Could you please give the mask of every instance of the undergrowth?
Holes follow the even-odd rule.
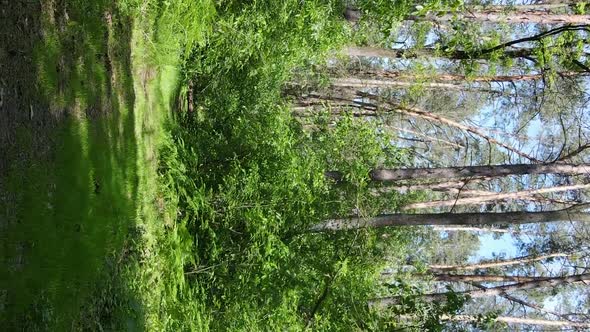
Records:
[[[387,138],[370,125],[345,117],[333,127],[327,122],[318,122],[321,130],[309,133],[293,117],[281,91],[295,69],[326,61],[330,50],[344,42],[349,32],[341,19],[341,5],[335,2],[261,1],[250,3],[226,1],[218,5],[216,21],[206,39],[183,53],[182,70],[185,87],[181,99],[192,97],[193,103],[175,115],[168,128],[169,136],[161,151],[159,173],[166,189],[166,204],[173,204],[176,212],[173,230],[184,248],[173,256],[184,270],[175,279],[179,288],[200,298],[200,306],[195,310],[209,329],[234,331],[283,330],[378,329],[382,320],[364,304],[375,293],[374,282],[384,262],[384,251],[401,251],[405,237],[401,231],[388,230],[379,232],[368,230],[339,233],[310,233],[309,227],[323,220],[353,213],[371,215],[381,206],[369,195],[370,185],[365,177],[369,169],[378,165],[393,166],[404,160],[401,151],[391,147]],[[346,174],[346,183],[336,184],[325,179],[324,171],[337,168]],[[387,200],[388,209],[395,210],[404,198],[392,193]]]
[[[66,4],[72,22],[48,28],[38,52],[39,82],[54,111],[63,108],[75,110],[69,143],[80,143],[63,152],[73,162],[58,172],[64,189],[73,181],[79,195],[66,196],[67,190],[60,191],[58,206],[72,208],[71,232],[93,232],[84,245],[63,248],[79,262],[86,253],[93,264],[86,264],[83,292],[57,292],[48,299],[42,295],[22,317],[40,330],[69,325],[75,330],[228,331],[303,330],[381,330],[397,325],[391,317],[367,307],[366,302],[378,293],[379,272],[387,262],[403,257],[409,231],[394,229],[315,233],[309,227],[327,219],[351,216],[368,217],[385,210],[394,211],[412,197],[390,192],[377,198],[366,174],[376,166],[395,167],[405,162],[404,152],[390,145],[391,139],[371,124],[346,116],[334,121],[319,113],[313,130],[307,129],[293,116],[283,92],[294,72],[325,63],[352,33],[342,18],[343,3],[336,1],[141,0],[49,2],[45,4]],[[49,268],[57,288],[67,290],[68,278]],[[343,172],[343,181],[335,184],[323,175],[328,169]],[[80,295],[75,303],[54,305],[70,294]],[[45,24],[52,25],[56,17],[47,16]],[[51,240],[55,245],[61,233],[53,233]]]

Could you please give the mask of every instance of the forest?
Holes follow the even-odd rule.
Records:
[[[13,0],[0,2],[0,328],[9,331],[590,331],[590,86],[590,3],[576,0]]]

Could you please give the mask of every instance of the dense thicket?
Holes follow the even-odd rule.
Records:
[[[437,330],[464,322],[449,317],[469,308],[462,306],[471,295],[497,290],[503,300],[543,311],[537,306],[506,293],[523,287],[482,285],[473,280],[451,276],[435,279],[449,290],[435,293],[447,301],[431,301],[423,288],[438,284],[427,281],[412,282],[400,271],[394,279],[378,277],[386,266],[397,270],[412,246],[428,235],[391,227],[398,225],[485,225],[504,226],[588,220],[581,199],[569,199],[565,206],[554,203],[558,196],[586,188],[585,184],[573,185],[577,175],[585,173],[586,164],[580,163],[585,148],[582,130],[578,130],[577,146],[567,139],[582,117],[569,117],[559,110],[558,86],[571,87],[588,72],[583,47],[587,26],[577,21],[563,21],[563,13],[540,13],[558,8],[498,7],[458,2],[368,1],[349,2],[258,2],[251,4],[229,1],[217,7],[218,20],[203,44],[188,48],[183,62],[185,92],[179,97],[183,106],[170,128],[170,140],[162,151],[160,172],[177,199],[178,219],[186,238],[185,276],[189,285],[200,290],[214,329],[247,330],[271,328],[380,330],[403,325],[411,328]],[[519,139],[520,131],[531,128],[531,115],[548,126],[561,124],[563,145],[559,152],[549,147],[552,143],[539,141],[540,148],[532,148],[530,141]],[[506,119],[498,134],[472,121],[499,101],[514,116],[494,115]],[[504,202],[535,199],[545,205],[538,209],[515,209]],[[466,263],[474,241],[459,237],[466,247],[452,264]],[[435,208],[428,214],[399,214],[401,208]],[[494,324],[494,311],[488,310],[474,324]],[[510,27],[524,22],[549,25],[520,29]],[[521,187],[545,184],[554,187],[525,190]],[[436,200],[444,200],[410,205],[417,198]],[[504,35],[492,27],[504,21]],[[426,151],[420,155],[415,144],[426,144]],[[425,169],[407,169],[414,164],[430,167]],[[559,8],[577,15],[580,9]],[[446,114],[445,107],[457,110],[456,114]],[[387,308],[370,304],[391,302]],[[334,50],[345,48],[343,59]],[[465,286],[478,289],[452,292]],[[458,177],[458,185],[445,182]],[[415,187],[422,194],[407,193]]]

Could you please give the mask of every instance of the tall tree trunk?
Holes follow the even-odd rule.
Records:
[[[521,325],[531,325],[553,327],[562,327],[585,328],[590,328],[590,323],[579,322],[575,322],[559,320],[549,320],[503,316],[500,316],[493,319],[496,322],[500,322],[512,325],[516,324]],[[480,318],[476,316],[463,315],[451,316],[443,315],[440,320],[452,321],[477,322]]]
[[[491,233],[514,234],[529,234],[529,233],[511,229],[494,228],[488,227],[468,227],[462,226],[464,227],[454,226],[433,226],[433,229],[437,231],[451,232],[454,231],[478,232]]]
[[[457,20],[485,22],[492,23],[507,23],[511,24],[524,23],[551,24],[590,24],[590,15],[551,14],[545,11],[531,10],[525,10],[518,12],[503,13],[496,10],[486,10],[477,12],[464,12],[457,14],[450,13],[436,14],[431,14],[424,16],[408,16],[406,20],[419,21],[425,21],[441,23]]]
[[[351,217],[340,219],[331,219],[315,225],[310,228],[311,232],[335,231],[368,228],[375,228],[399,226],[428,225],[502,225],[572,221],[590,222],[590,213],[584,212],[578,212],[581,208],[588,205],[585,204],[565,209],[553,211],[533,212],[512,212],[490,213],[449,213],[427,214],[384,214],[369,218]]]
[[[550,253],[552,254],[538,255],[529,255],[506,260],[481,262],[467,265],[430,265],[428,269],[428,273],[439,273],[455,271],[467,271],[503,267],[508,266],[525,264],[544,260],[552,258],[567,257],[571,255],[567,253]]]
[[[480,83],[488,83],[495,82],[499,83],[506,82],[518,82],[535,81],[544,79],[545,75],[541,73],[531,74],[509,75],[493,75],[471,76],[456,74],[434,74],[430,75],[420,74],[410,74],[398,71],[361,69],[353,70],[348,71],[350,76],[363,78],[388,79],[407,84],[417,81],[430,81],[440,83],[448,82],[459,83],[469,82]],[[557,75],[564,78],[585,75],[589,74],[582,71],[565,71],[563,72],[558,72]]]
[[[555,287],[560,285],[576,283],[590,280],[590,274],[582,274],[573,276],[546,278],[542,280],[528,281],[518,283],[509,285],[499,286],[482,289],[459,292],[455,293],[461,295],[466,295],[472,298],[477,298],[494,296],[509,292],[520,290],[525,290],[546,287]],[[380,307],[388,307],[399,303],[399,297],[386,297],[369,301],[369,306]],[[419,297],[429,302],[440,301],[444,301],[447,297],[447,293],[434,293],[430,294],[425,294]]]
[[[493,52],[501,51],[504,58],[521,58],[533,60],[535,52],[534,48],[524,48],[512,49],[508,48],[524,43],[538,42],[548,37],[559,35],[566,32],[579,31],[588,31],[588,24],[574,25],[567,24],[534,35],[521,38],[502,43],[492,47],[467,51],[456,49],[448,50],[443,44],[440,51],[434,48],[425,48],[417,50],[397,49],[383,49],[368,47],[349,47],[345,52],[350,56],[380,57],[399,58],[437,57],[443,57],[451,60],[488,59]],[[585,71],[589,71],[587,67],[579,62],[574,62]]]
[[[436,208],[441,207],[461,205],[469,205],[513,199],[526,199],[534,195],[575,190],[590,188],[590,184],[580,184],[582,185],[561,186],[521,191],[509,193],[491,193],[473,197],[459,198],[439,201],[423,202],[410,204],[403,207],[404,210],[415,209]]]
[[[331,83],[333,87],[356,88],[392,88],[396,87],[403,88],[407,88],[419,85],[420,86],[427,89],[438,89],[462,91],[473,91],[493,93],[498,94],[502,94],[502,91],[484,88],[485,87],[466,87],[465,85],[456,83],[430,82],[419,82],[421,83],[387,79],[370,79],[351,77],[344,78],[334,78]]]
[[[441,273],[437,273],[432,275],[433,279],[437,281],[448,282],[519,282],[517,283],[536,281],[543,281],[547,279],[546,277],[530,277],[514,276],[492,275],[457,275]]]
[[[385,181],[418,180],[435,180],[457,178],[486,177],[490,178],[514,175],[549,174],[585,174],[590,172],[590,164],[551,164],[525,164],[503,165],[479,166],[450,167],[434,168],[411,168],[389,169],[376,169],[370,172],[370,176],[371,180],[380,182]],[[337,181],[342,180],[342,173],[335,171],[325,172],[326,177],[333,179]]]
[[[373,47],[349,47],[345,50],[345,54],[351,57],[365,57],[388,58],[408,59],[419,58],[446,58],[450,60],[489,59],[489,54],[485,53],[479,54],[479,53],[457,50],[449,52],[441,52],[434,48],[425,48],[417,50],[399,49],[389,49]],[[517,59],[518,58],[526,58],[534,55],[534,49],[522,48],[515,50],[504,50],[503,53],[504,57]]]
[[[551,2],[528,5],[506,6],[507,5],[485,6],[477,6],[469,8],[468,14],[460,13],[454,14],[460,18],[465,18],[466,14],[468,19],[474,19],[469,15],[480,15],[493,13],[509,15],[544,14],[549,14],[553,10],[566,9],[577,3],[570,0],[555,0],[555,2]],[[344,15],[345,19],[351,23],[357,23],[362,17],[362,13],[356,8],[349,6],[345,9]],[[407,17],[407,20],[411,20],[422,21],[426,20],[433,21],[438,21],[437,17],[441,16],[445,18],[448,16],[452,17],[453,13],[446,13],[442,12],[425,16],[411,16]],[[440,19],[440,21],[447,21],[451,19]]]

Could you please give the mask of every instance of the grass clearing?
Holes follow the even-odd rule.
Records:
[[[161,254],[149,251],[160,245],[165,207],[157,182],[157,151],[162,135],[162,127],[177,91],[179,76],[179,54],[158,47],[155,31],[146,30],[146,22],[132,19],[141,8],[109,0],[87,1],[44,0],[39,7],[28,8],[31,20],[40,22],[31,56],[35,64],[38,82],[36,91],[31,91],[31,117],[49,117],[52,125],[12,124],[14,145],[2,145],[3,154],[12,161],[0,182],[2,221],[2,263],[8,268],[3,274],[0,290],[0,316],[4,326],[11,330],[125,329],[142,330],[150,309],[136,292],[152,289],[153,281],[145,279],[142,287],[134,288],[139,274],[148,273],[150,259]],[[22,99],[15,102],[14,108],[25,112],[30,108]],[[43,141],[47,153],[39,157],[39,141]],[[134,265],[141,256],[149,262],[140,266]],[[23,75],[24,69],[15,75]]]
[[[3,227],[2,261],[9,268],[0,286],[0,317],[11,330],[104,330],[193,331],[220,330],[332,330],[344,326],[377,330],[386,325],[362,303],[375,292],[374,278],[382,266],[385,251],[402,255],[405,233],[397,230],[311,234],[308,227],[327,218],[352,211],[369,214],[380,208],[368,194],[367,171],[378,163],[401,164],[404,157],[400,150],[387,146],[389,138],[349,117],[332,124],[318,116],[318,132],[307,132],[292,116],[282,91],[294,70],[325,62],[331,48],[347,39],[348,31],[342,24],[340,2],[265,1],[246,3],[240,1],[82,0],[44,0],[38,9],[39,38],[32,49],[37,85],[31,96],[37,99],[36,110],[53,120],[52,126],[15,125],[15,148],[1,153],[16,161],[2,177],[0,206],[8,218]],[[349,183],[337,186],[324,178],[325,169],[343,170]],[[395,209],[405,198],[393,193],[387,199],[388,209]],[[43,158],[35,155],[41,142],[48,142]],[[24,110],[29,106],[21,100],[15,107]],[[389,238],[389,243],[380,245],[379,238]]]

